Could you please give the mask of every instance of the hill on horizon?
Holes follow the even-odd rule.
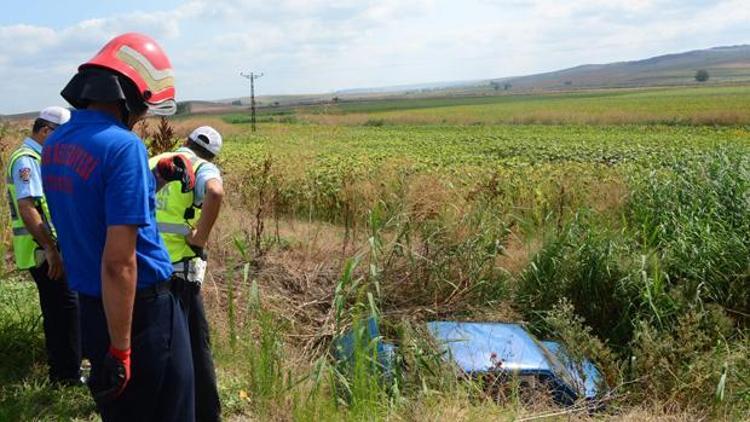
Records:
[[[737,45],[690,51],[681,53],[663,55],[641,60],[620,62],[605,64],[589,64],[556,71],[525,76],[495,79],[495,81],[511,84],[514,90],[543,90],[578,87],[591,88],[665,86],[674,85],[687,85],[695,83],[695,73],[702,69],[709,72],[711,82],[743,82],[750,81],[750,45]]]

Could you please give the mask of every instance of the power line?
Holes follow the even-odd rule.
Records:
[[[264,74],[262,73],[257,74],[253,72],[248,73],[240,72],[240,76],[244,77],[250,81],[251,99],[251,124],[252,132],[256,132],[256,107],[254,91],[254,84],[256,80],[264,76]]]

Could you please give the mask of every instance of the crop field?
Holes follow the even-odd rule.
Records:
[[[500,95],[473,97],[401,99],[394,98],[380,101],[343,101],[326,105],[302,107],[295,109],[284,108],[280,109],[267,108],[260,114],[268,119],[285,122],[294,119],[306,122],[337,125],[428,124],[459,124],[463,125],[500,124],[564,124],[575,123],[599,125],[614,124],[651,124],[726,125],[747,124],[750,120],[750,112],[747,107],[747,100],[750,95],[750,85],[726,86],[716,85],[707,87],[673,88],[652,88],[580,91],[552,94],[519,93]],[[247,121],[246,115],[234,117]]]
[[[628,90],[470,98],[388,100],[366,103],[346,103],[262,111],[258,132],[251,132],[244,115],[180,117],[172,122],[179,137],[201,123],[214,125],[228,140],[218,164],[224,172],[228,196],[209,245],[209,277],[204,286],[225,416],[229,420],[526,420],[533,418],[655,420],[744,420],[750,410],[750,86],[717,86],[696,88]],[[610,391],[593,414],[585,403],[565,409],[552,404],[544,391],[521,392],[513,382],[501,389],[457,372],[426,333],[423,323],[436,320],[519,321],[537,335],[561,340],[575,356],[596,360]],[[0,420],[94,418],[93,405],[83,389],[53,387],[44,380],[43,343],[34,286],[5,259],[0,284]],[[357,341],[350,361],[337,358],[332,345],[349,329],[362,339],[367,319],[378,320],[383,338],[397,345],[396,371],[384,377],[371,340]],[[23,135],[19,124],[2,125],[2,158]],[[0,233],[1,252],[9,249],[9,232]],[[3,223],[7,225],[7,209],[1,208]]]

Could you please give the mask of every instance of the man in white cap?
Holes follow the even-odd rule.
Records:
[[[7,173],[7,185],[11,211],[14,254],[17,268],[29,270],[37,286],[42,313],[49,367],[50,381],[70,384],[80,383],[81,350],[78,301],[76,293],[69,289],[64,273],[63,264],[45,196],[43,192],[40,164],[43,145],[52,132],[70,119],[70,111],[61,107],[48,107],[43,110],[33,124],[32,133],[10,157]]]
[[[202,126],[193,131],[182,146],[175,151],[159,155],[150,159],[150,165],[153,169],[159,161],[176,154],[181,154],[189,159],[195,172],[195,189],[185,193],[179,183],[168,183],[157,193],[156,218],[158,227],[168,251],[175,270],[173,281],[173,291],[179,298],[187,319],[192,351],[195,380],[196,421],[218,421],[220,417],[220,405],[213,362],[210,349],[209,329],[200,292],[206,269],[207,256],[204,249],[219,213],[224,195],[221,173],[213,162],[222,147],[222,137],[213,127]]]

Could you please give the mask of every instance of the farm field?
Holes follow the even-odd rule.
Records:
[[[172,121],[179,137],[201,124],[215,125],[228,139],[220,160],[228,196],[210,245],[209,277],[203,290],[210,315],[223,406],[228,420],[511,420],[539,417],[590,419],[744,420],[750,415],[750,121],[750,86],[718,86],[693,88],[601,91],[580,93],[346,103],[263,112],[255,134],[242,115],[180,117]],[[488,388],[482,380],[459,376],[425,332],[424,322],[445,319],[524,322],[534,334],[562,341],[576,358],[588,356],[597,362],[613,393],[601,399],[602,411],[591,415],[586,404],[567,409],[554,406],[544,392],[522,393],[512,383],[506,388]],[[5,259],[0,284],[0,420],[94,419],[93,406],[84,389],[58,389],[45,382],[43,343],[34,286]],[[372,341],[357,341],[353,367],[335,358],[331,345],[349,328],[364,337],[364,320],[376,318],[385,339],[398,345],[398,370],[388,378],[374,362]],[[22,137],[22,126],[5,123],[2,128],[2,159]],[[2,230],[0,252],[8,251],[10,232]],[[3,203],[0,217],[7,228],[8,214]]]
[[[393,99],[378,101],[343,101],[325,105],[294,108],[264,108],[260,115],[272,120],[290,121],[292,114],[298,121],[337,125],[422,124],[535,124],[564,124],[575,123],[601,125],[612,124],[679,124],[708,125],[747,124],[750,120],[750,113],[746,106],[750,91],[750,85],[710,85],[697,87],[640,88],[598,90],[579,90],[563,93],[517,93],[472,97]],[[248,116],[234,116],[247,122]]]

